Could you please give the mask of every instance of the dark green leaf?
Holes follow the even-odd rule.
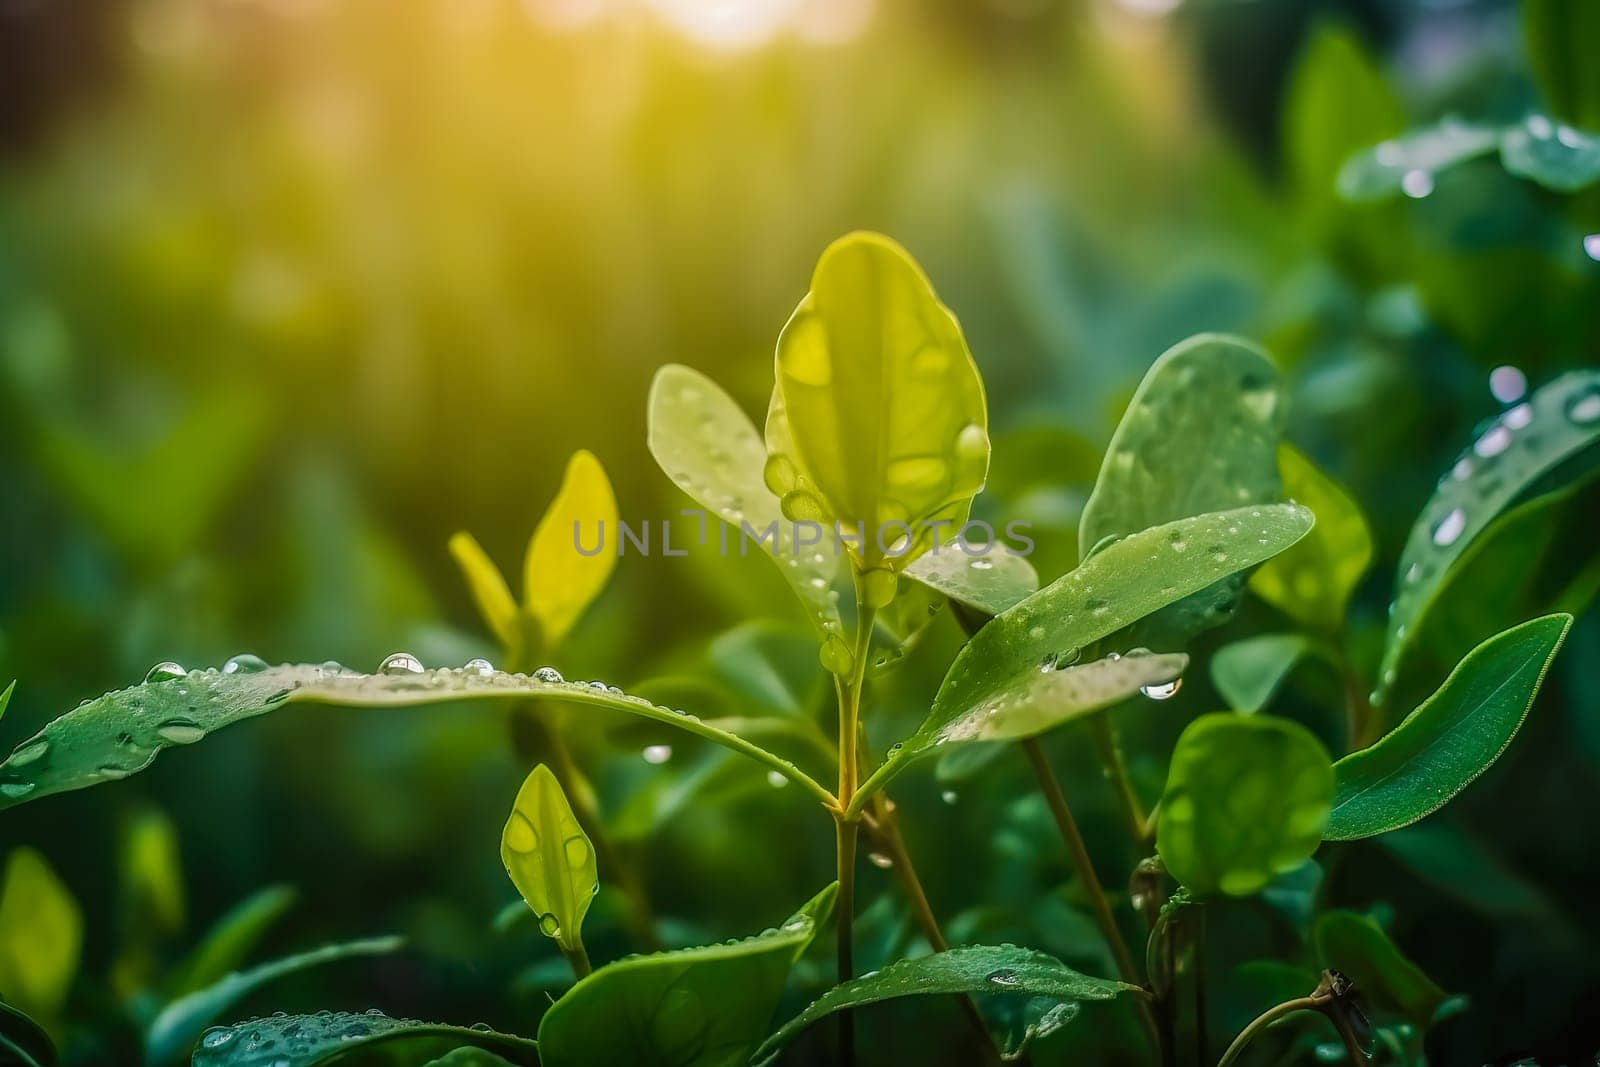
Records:
[[[18,1067],[58,1067],[60,1060],[52,1041],[41,1027],[18,1009],[0,1001],[0,1061]]]
[[[1169,349],[1151,366],[1115,432],[1079,527],[1080,556],[1084,559],[1107,538],[1121,538],[1176,520],[1279,500],[1281,489],[1277,451],[1282,409],[1277,370],[1264,351],[1240,339],[1203,333]],[[1192,634],[1226,621],[1237,601],[1245,579],[1232,572],[1214,584],[1142,621],[1135,631],[1135,643],[1176,651]]]
[[[967,708],[950,708],[951,714],[943,717],[937,707],[910,738],[895,748],[858,791],[869,797],[914,760],[952,743],[1018,740],[1038,736],[1068,721],[1117,704],[1149,687],[1179,680],[1188,663],[1187,655],[1132,653],[1126,656],[1115,655],[1083,665],[1058,664],[1053,656],[1004,689]]]
[[[1234,711],[1255,713],[1266,707],[1300,659],[1314,648],[1313,640],[1300,634],[1284,633],[1260,635],[1231,643],[1216,651],[1211,663],[1211,677],[1216,689]]]
[[[542,697],[547,702],[564,701],[624,712],[681,729],[749,756],[804,787],[826,803],[832,796],[799,768],[743,738],[699,719],[605,687],[602,683],[544,681],[522,674],[449,669],[368,675],[330,667],[283,665],[252,671],[197,670],[185,676],[154,680],[92,700],[51,722],[0,763],[0,808],[60,792],[120,779],[144,769],[166,748],[194,743],[215,730],[294,702],[377,708],[433,704],[456,700]]]
[[[1220,713],[1201,716],[1184,731],[1175,748],[1158,816],[1156,849],[1172,875],[1195,894],[1248,895],[1261,889],[1278,874],[1300,867],[1320,845],[1334,790],[1333,766],[1322,744],[1301,725],[1279,718]]]
[[[1554,110],[1569,121],[1600,126],[1600,71],[1594,62],[1593,45],[1600,36],[1600,8],[1587,0],[1523,0],[1522,22],[1528,59],[1540,88]]]
[[[1322,915],[1315,924],[1314,939],[1322,965],[1339,971],[1354,981],[1363,999],[1382,1009],[1398,1013],[1419,1028],[1427,1028],[1448,996],[1420,968],[1403,954],[1374,919],[1369,916],[1346,910],[1333,910]]]
[[[990,946],[965,946],[924,957],[896,961],[881,969],[836,986],[771,1035],[757,1052],[753,1061],[760,1067],[772,1063],[780,1051],[804,1029],[833,1012],[908,996],[987,994],[1036,998],[1052,1002],[1053,1009],[1036,1018],[1029,1037],[1043,1036],[1070,1021],[1083,1001],[1107,1001],[1123,994],[1142,994],[1136,987],[1080,974],[1047,954],[1012,945]]]
[[[245,997],[271,982],[306,969],[350,958],[388,954],[400,948],[404,941],[396,937],[383,937],[330,945],[270,962],[226,977],[209,987],[186,995],[167,1005],[149,1026],[146,1036],[145,1062],[152,1067],[173,1062],[188,1053],[207,1026]]]
[[[1559,614],[1528,621],[1487,641],[1466,656],[1435,693],[1378,743],[1344,757],[1336,763],[1337,790],[1325,837],[1331,841],[1369,837],[1412,824],[1439,809],[1486,770],[1508,746],[1525,717],[1573,619],[1570,615]]]
[[[1398,568],[1397,588],[1375,702],[1382,703],[1396,680],[1401,660],[1449,575],[1466,550],[1495,519],[1563,461],[1600,441],[1600,370],[1567,372],[1491,423],[1444,477],[1410,534]]]
[[[545,1014],[538,1033],[545,1067],[599,1064],[659,1064],[677,1067],[727,1067],[744,1063],[768,1028],[792,966],[830,914],[838,886],[830,885],[779,927],[736,942],[626,958],[602,968],[580,981]]]
[[[326,1064],[360,1064],[364,1067],[414,1067],[467,1046],[482,1049],[522,1067],[540,1067],[536,1042],[490,1030],[391,1018],[373,1010],[364,1014],[323,1012],[313,1015],[264,1017],[206,1030],[193,1054],[192,1067],[319,1067]]]

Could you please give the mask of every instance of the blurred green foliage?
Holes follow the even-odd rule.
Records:
[[[889,232],[915,254],[961,321],[987,390],[994,465],[975,515],[1031,521],[1044,582],[1076,563],[1079,519],[1115,421],[1151,361],[1193,332],[1227,330],[1261,341],[1283,376],[1286,437],[1367,516],[1375,560],[1344,608],[1343,647],[1289,672],[1271,705],[1342,754],[1344,725],[1323,711],[1376,672],[1400,556],[1414,519],[1481,421],[1502,411],[1489,371],[1510,364],[1534,387],[1593,362],[1600,347],[1600,191],[1553,192],[1482,156],[1431,174],[1425,194],[1354,204],[1335,182],[1351,155],[1451,115],[1504,127],[1539,111],[1597,132],[1592,12],[1583,1],[1254,4],[995,0],[985,5],[881,0],[865,20],[803,21],[741,48],[711,45],[681,5],[569,4],[501,0],[132,0],[84,6],[67,41],[91,24],[101,68],[63,76],[35,58],[7,76],[83,82],[66,100],[31,83],[0,101],[9,141],[0,180],[0,679],[18,678],[2,747],[163,660],[214,665],[245,648],[274,662],[337,659],[368,669],[399,647],[434,665],[497,653],[445,551],[451,533],[470,528],[495,560],[516,560],[577,448],[600,457],[625,520],[672,518],[684,504],[645,448],[645,397],[657,365],[691,363],[760,415],[776,337],[828,241],[861,226]],[[569,975],[528,920],[492,921],[516,897],[497,861],[497,833],[528,765],[511,717],[428,708],[353,715],[312,707],[233,730],[133,781],[0,814],[7,892],[54,916],[50,969],[23,1001],[78,1063],[128,1061],[153,984],[187,993],[250,958],[392,929],[408,936],[406,952],[297,974],[243,1003],[259,1011],[369,1008],[525,1033]],[[1332,848],[1253,899],[1209,904],[1213,974],[1240,974],[1216,1009],[1234,1028],[1305,982],[1250,961],[1292,957],[1312,902],[1393,918],[1379,946],[1470,1003],[1428,1039],[1437,1062],[1582,1058],[1600,1047],[1592,886],[1600,861],[1585,809],[1600,784],[1600,618],[1581,613],[1515,748],[1446,812],[1395,834]],[[832,834],[792,789],[698,741],[640,722],[569,714],[563,727],[672,948],[758,931],[832,871]],[[752,620],[804,624],[766,562],[701,554],[626,559],[558,652],[566,676],[679,688],[674,704],[806,721],[828,705],[815,662],[734,652]],[[894,793],[912,852],[953,940],[1019,941],[1096,975],[1112,973],[1023,762],[1009,751],[958,783],[909,774]],[[1391,706],[1412,707],[1477,640],[1541,610],[1583,611],[1595,589],[1595,482],[1566,469],[1559,490],[1521,505],[1444,592]],[[963,636],[946,612],[876,689],[868,742],[877,753],[915,730]],[[1154,798],[1182,727],[1226,702],[1194,668],[1180,694],[1122,715],[1136,787]],[[1137,862],[1088,745],[1068,728],[1047,743],[1093,853],[1118,872]],[[859,1014],[863,1048],[930,1063],[951,1055],[943,1003],[907,999]],[[888,873],[864,864],[858,887],[858,969],[895,959],[919,942]],[[604,860],[584,943],[597,958],[638,950],[627,899]],[[68,4],[0,4],[0,40],[47,56]],[[1248,597],[1236,621],[1190,648],[1198,669],[1225,642],[1293,627],[1278,609]],[[1138,1057],[1070,1027],[1036,1047],[1037,1057]],[[827,966],[802,959],[781,1019],[831,985]],[[271,883],[297,886],[303,905],[247,903]]]

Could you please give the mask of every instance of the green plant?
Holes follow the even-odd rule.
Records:
[[[650,390],[647,437],[652,454],[675,485],[770,557],[804,606],[835,700],[831,738],[799,714],[699,716],[598,681],[571,681],[544,665],[607,582],[614,558],[567,550],[565,525],[618,520],[610,486],[594,457],[581,452],[529,547],[521,606],[475,541],[461,534],[450,545],[506,662],[430,670],[401,652],[370,674],[331,664],[270,666],[248,655],[204,671],[159,664],[141,684],[97,698],[53,721],[0,764],[0,808],[126,777],[238,720],[303,703],[370,709],[492,700],[511,706],[518,757],[537,764],[514,800],[500,850],[511,880],[578,979],[542,1016],[536,1041],[477,1029],[335,1014],[201,1029],[257,985],[309,965],[397,948],[392,938],[351,942],[228,975],[279,905],[253,903],[225,922],[140,1010],[150,1062],[170,1062],[196,1037],[195,1064],[382,1062],[731,1064],[770,1061],[817,1019],[838,1017],[837,1058],[853,1060],[855,1011],[897,997],[956,995],[983,1055],[1015,1056],[1084,1015],[1129,1028],[1135,1057],[1177,1064],[1185,1035],[1210,1063],[1206,916],[1237,898],[1273,895],[1313,912],[1318,848],[1398,830],[1430,815],[1493,764],[1515,735],[1572,620],[1555,612],[1480,638],[1432,695],[1401,715],[1414,638],[1473,552],[1528,505],[1582,475],[1567,464],[1600,434],[1600,382],[1592,371],[1558,378],[1488,427],[1424,510],[1401,561],[1398,592],[1374,692],[1346,631],[1345,607],[1372,560],[1372,539],[1352,498],[1280,439],[1286,405],[1272,358],[1251,343],[1216,334],[1191,338],[1156,360],[1121,420],[1080,520],[1080,562],[1041,588],[1031,565],[1006,543],[970,543],[964,529],[991,459],[984,388],[959,326],[910,255],[886,237],[853,233],[824,251],[808,293],[780,335],[764,437],[718,384],[683,366],[663,367]],[[601,880],[630,876],[604,835],[605,818],[563,740],[568,714],[613,711],[730,749],[813,801],[834,826],[836,879],[782,923],[742,941],[627,957],[594,968],[581,930]],[[1039,950],[1008,944],[952,945],[935,914],[886,788],[899,776],[965,749],[992,756],[1010,742],[1023,750],[1111,966],[1090,976]],[[1368,917],[1334,909],[1319,914],[1312,939],[1317,971],[1279,963],[1278,986],[1300,982],[1225,1045],[1228,1063],[1303,1009],[1327,1016],[1352,1061],[1365,1061],[1376,1045],[1405,1058],[1452,1002]],[[30,852],[14,853],[0,900],[0,981],[32,998],[0,1018],[0,1034],[26,1063],[50,1061],[49,1018],[76,963],[77,920],[70,896]],[[1211,666],[1230,711],[1199,716],[1178,737],[1154,812],[1130,770],[1117,714],[1136,697],[1162,702],[1178,693],[1195,638],[1232,619],[1248,589],[1299,628],[1220,650]],[[1044,742],[1059,731],[1100,761],[1128,848],[1138,853],[1127,904],[1106,889]],[[874,759],[867,732],[883,687],[946,608],[963,635],[919,727]],[[862,842],[892,870],[928,952],[857,975],[857,880]],[[1311,658],[1337,676],[1342,759],[1308,726],[1267,712],[1284,677]],[[774,1031],[771,1026],[793,969],[831,916],[835,929],[835,987]],[[759,651],[774,635],[745,630],[719,649],[754,700],[799,709],[783,673]],[[635,887],[631,919],[641,948],[656,936],[647,902]],[[1383,1012],[1368,1029],[1361,1002]]]

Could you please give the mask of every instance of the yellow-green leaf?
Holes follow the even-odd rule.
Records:
[[[540,930],[571,953],[581,946],[581,922],[599,886],[595,850],[573,812],[553,772],[539,764],[523,783],[503,832],[501,854],[504,865],[521,895],[539,918]]]
[[[897,572],[932,544],[944,522],[958,528],[987,473],[989,447],[984,387],[955,317],[938,299],[928,279],[906,251],[882,234],[853,233],[833,243],[819,259],[809,292],[782,331],[777,347],[775,388],[768,417],[766,481],[791,519],[839,525],[865,535],[847,546],[857,570]],[[893,592],[893,582],[868,582],[868,599],[883,604]]]
[[[131,909],[141,928],[148,925],[161,934],[175,934],[183,927],[185,914],[185,892],[176,830],[169,818],[158,809],[148,808],[140,811],[130,822],[122,844],[122,870]]]
[[[618,514],[612,487],[599,461],[589,452],[581,449],[571,457],[560,489],[539,524],[529,544],[525,560],[525,606],[539,621],[548,647],[558,645],[585,609],[599,596],[615,567]]]
[[[35,1018],[46,1021],[58,1018],[79,962],[83,923],[78,905],[42,855],[32,848],[20,847],[11,851],[0,891],[0,998]]]
[[[1310,508],[1317,520],[1311,531],[1299,542],[1262,565],[1249,580],[1252,591],[1298,621],[1327,631],[1341,628],[1350,595],[1372,562],[1374,541],[1360,509],[1346,491],[1320,471],[1300,451],[1283,444],[1277,453],[1286,496]]]
[[[518,619],[518,608],[501,572],[470,533],[463,531],[451,536],[448,548],[459,567],[483,619],[502,646],[508,649],[516,648],[521,630]]]

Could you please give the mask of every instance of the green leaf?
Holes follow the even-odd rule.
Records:
[[[1450,573],[1470,545],[1503,512],[1565,460],[1600,442],[1600,371],[1583,370],[1562,375],[1492,422],[1445,476],[1410,533],[1399,563],[1396,595],[1374,703],[1381,705],[1398,677],[1400,663]]]
[[[344,1012],[264,1017],[206,1030],[193,1054],[192,1067],[320,1067],[327,1064],[415,1065],[469,1046],[482,1049],[522,1067],[539,1067],[540,1061],[535,1041],[489,1030],[390,1018],[375,1010],[362,1014]]]
[[[1572,622],[1571,615],[1557,614],[1525,622],[1486,641],[1461,661],[1437,691],[1392,731],[1370,747],[1343,757],[1335,766],[1338,784],[1333,810],[1324,836],[1330,841],[1368,837],[1406,826],[1434,813],[1480,775],[1505,751],[1524,719]]]
[[[739,625],[718,635],[709,645],[707,658],[712,668],[744,702],[740,706],[742,713],[772,712],[792,716],[806,716],[814,707],[825,677],[819,666],[815,643],[803,629],[770,620],[754,620]]]
[[[0,717],[4,717],[3,716],[16,687],[16,680],[13,680],[0,694]]]
[[[1539,114],[1526,116],[1523,123],[1506,128],[1500,139],[1501,160],[1506,170],[1515,175],[1529,179],[1558,192],[1576,192],[1600,179],[1600,137]]]
[[[1311,509],[1317,519],[1314,528],[1302,541],[1265,563],[1250,577],[1249,588],[1257,595],[1305,625],[1327,631],[1341,630],[1349,597],[1372,562],[1374,548],[1371,533],[1360,510],[1352,498],[1293,447],[1284,444],[1278,451],[1285,495]]]
[[[403,945],[402,938],[382,937],[334,944],[269,962],[245,971],[233,973],[211,986],[188,994],[168,1004],[151,1023],[146,1034],[145,1061],[149,1067],[157,1067],[177,1060],[191,1049],[209,1024],[240,1001],[271,982],[307,969],[350,958],[392,953]]]
[[[1600,126],[1600,74],[1593,61],[1592,43],[1600,38],[1600,10],[1587,0],[1524,0],[1522,7],[1524,37],[1530,65],[1541,90],[1553,109],[1564,118],[1582,124]]]
[[[21,1067],[59,1067],[59,1056],[48,1034],[35,1022],[16,1008],[0,1001],[0,1060]]]
[[[1436,175],[1440,172],[1494,151],[1500,144],[1500,131],[1496,127],[1465,122],[1448,116],[1438,124],[1383,141],[1351,156],[1340,169],[1337,184],[1340,194],[1352,202],[1366,202],[1393,198],[1403,194],[1418,197],[1431,193]]]
[[[1341,167],[1351,154],[1403,131],[1406,112],[1374,59],[1355,35],[1334,25],[1322,25],[1312,33],[1292,73],[1284,97],[1281,128],[1288,173],[1301,209],[1315,232],[1336,237],[1346,216],[1335,189]]]
[[[130,821],[122,841],[121,862],[124,893],[128,902],[127,912],[137,926],[162,935],[174,934],[183,927],[185,914],[185,892],[176,829],[169,818],[158,809],[152,807],[139,810]]]
[[[584,449],[572,454],[557,493],[540,520],[526,550],[524,560],[524,607],[537,621],[547,649],[559,646],[587,607],[601,594],[613,571],[621,552],[606,548],[606,530],[610,530],[613,545],[619,543],[617,503],[609,480],[597,457]],[[597,550],[588,550],[590,530]]]
[[[1333,910],[1322,915],[1316,922],[1313,936],[1322,966],[1337,970],[1353,980],[1364,999],[1385,1010],[1396,1012],[1421,1029],[1426,1029],[1448,997],[1421,969],[1401,952],[1375,920],[1369,916],[1346,910]]]
[[[1249,895],[1267,885],[1276,875],[1298,868],[1314,853],[1323,836],[1334,792],[1334,771],[1326,750],[1311,732],[1290,720],[1216,712],[1198,718],[1181,734],[1174,751],[1157,822],[1157,851],[1173,876],[1195,894]]]
[[[1066,659],[1161,608],[1282,551],[1306,533],[1313,521],[1310,511],[1292,503],[1248,508],[1189,518],[1127,536],[1099,550],[1069,573],[995,618],[962,647],[941,685],[930,714],[938,721],[947,721],[1038,670],[1046,655]]]
[[[1314,649],[1314,641],[1299,634],[1286,633],[1261,635],[1228,644],[1216,652],[1211,663],[1211,675],[1214,686],[1234,711],[1256,713],[1266,707],[1301,658]]]
[[[1012,945],[960,947],[924,957],[896,961],[878,971],[851,980],[833,988],[772,1034],[758,1049],[753,1060],[756,1067],[766,1067],[803,1030],[829,1014],[907,996],[990,994],[1044,999],[1054,1003],[1055,1011],[1043,1014],[1028,1037],[1041,1037],[1072,1020],[1082,1002],[1111,1000],[1122,994],[1142,995],[1136,986],[1080,974],[1047,954]]]
[[[1026,557],[998,548],[983,556],[970,556],[953,543],[936,547],[918,558],[905,569],[906,576],[942,594],[951,600],[991,617],[1000,614],[1036,591],[1039,586],[1038,576]]]
[[[175,971],[169,985],[169,993],[175,997],[209,986],[239,966],[270,930],[294,904],[297,894],[293,886],[273,885],[257,891],[233,907],[215,923],[202,941]]]
[[[936,708],[913,735],[893,748],[885,760],[857,790],[870,796],[912,762],[952,743],[1011,741],[1035,737],[1069,721],[1122,702],[1147,687],[1169,683],[1180,678],[1189,661],[1187,655],[1132,653],[1126,656],[1114,655],[1083,665],[1059,664],[1052,656],[1005,687],[969,707],[948,706],[948,715]]]
[[[595,849],[572,810],[553,772],[542,763],[529,774],[519,791],[502,835],[501,858],[511,879],[539,921],[541,932],[557,941],[568,954],[581,950],[581,923],[599,886]]]
[[[837,884],[825,888],[782,925],[741,941],[627,958],[597,970],[579,982],[549,1009],[540,1023],[539,1042],[545,1067],[597,1064],[661,1064],[676,1067],[732,1067],[745,1062],[768,1028],[792,967],[832,911]]]
[[[1241,339],[1204,333],[1176,345],[1161,356],[1147,372],[1112,438],[1079,527],[1080,558],[1087,560],[1107,538],[1122,538],[1172,521],[1281,499],[1277,449],[1282,407],[1276,368],[1263,351]],[[1135,643],[1176,651],[1194,634],[1229,618],[1245,580],[1231,569],[1225,578],[1139,624]]]
[[[92,700],[49,723],[0,764],[0,809],[52,794],[118,780],[145,769],[166,748],[196,743],[215,730],[293,703],[318,703],[350,707],[383,708],[434,704],[457,700],[544,698],[544,703],[562,701],[628,713],[689,732],[755,759],[802,786],[822,803],[831,803],[832,795],[798,767],[741,737],[697,718],[594,683],[545,681],[530,675],[447,668],[368,675],[328,666],[284,665],[252,671],[195,670],[182,677],[160,678]]]
[[[510,1062],[495,1054],[482,1049],[469,1047],[456,1049],[442,1056],[427,1062],[423,1067],[511,1067]]]
[[[0,889],[0,998],[50,1027],[58,1020],[78,966],[83,935],[83,919],[79,906],[41,853],[27,846],[10,851]]]
[[[936,523],[959,529],[987,473],[990,454],[983,384],[954,315],[939,300],[923,271],[903,248],[883,235],[858,231],[833,242],[818,260],[809,291],[783,329],[777,344],[775,388],[768,414],[766,481],[791,519],[864,530],[864,536],[846,545],[858,572],[888,571],[888,581],[868,581],[867,599],[880,607],[893,597],[893,575],[941,539]]]
[[[718,384],[691,368],[675,364],[660,367],[653,380],[648,400],[647,443],[653,458],[675,484],[708,511],[731,525],[728,542],[742,553],[757,545],[771,556],[807,610],[809,617],[824,638],[838,633],[840,622],[837,606],[828,594],[839,565],[831,544],[797,545],[796,526],[785,519],[779,500],[762,479],[768,452],[760,434],[735,401]]]

